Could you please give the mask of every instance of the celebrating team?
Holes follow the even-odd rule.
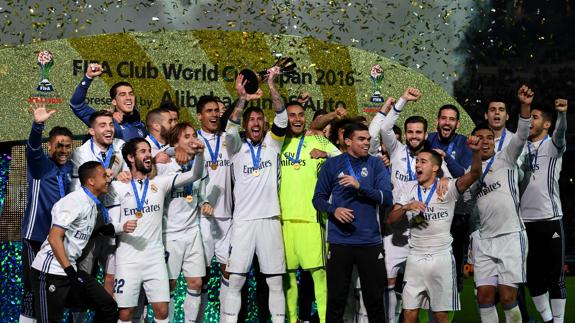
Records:
[[[42,151],[41,140],[45,122],[56,112],[39,105],[30,108],[34,118],[26,153],[28,165],[28,203],[23,224],[24,294],[20,322],[61,322],[65,308],[71,309],[75,321],[83,321],[86,309],[94,310],[98,322],[141,322],[146,302],[152,306],[156,323],[174,321],[175,285],[181,273],[186,281],[184,308],[185,322],[203,322],[209,269],[212,259],[221,265],[220,322],[242,321],[242,288],[253,264],[261,274],[268,288],[267,309],[272,322],[309,322],[313,297],[317,304],[317,314],[322,322],[364,321],[377,322],[417,322],[420,309],[428,309],[436,322],[449,322],[449,314],[460,309],[461,274],[464,251],[470,250],[468,260],[474,265],[477,301],[482,322],[497,322],[496,299],[501,303],[507,322],[522,322],[522,287],[525,283],[544,322],[563,322],[566,294],[563,274],[564,238],[558,181],[565,144],[567,100],[555,100],[556,122],[552,133],[554,112],[533,104],[534,92],[523,85],[517,95],[521,108],[515,135],[505,128],[508,117],[505,101],[491,100],[485,114],[486,123],[477,125],[468,138],[456,133],[460,125],[458,107],[442,105],[437,115],[437,132],[427,133],[427,119],[412,114],[404,123],[405,145],[395,124],[400,114],[423,93],[409,87],[398,100],[390,97],[368,126],[360,120],[347,118],[345,108],[315,117],[306,131],[305,101],[310,97],[302,94],[297,101],[284,103],[274,84],[279,68],[268,69],[267,81],[276,115],[270,128],[262,110],[247,103],[262,98],[262,90],[248,95],[242,75],[236,79],[237,102],[228,111],[216,97],[202,96],[197,104],[197,116],[202,128],[197,131],[190,122],[178,122],[179,110],[170,102],[148,112],[144,124],[136,108],[132,85],[123,81],[110,88],[113,111],[95,110],[84,102],[92,80],[102,74],[101,66],[91,63],[69,102],[73,111],[89,128],[90,139],[73,151],[71,131],[58,125],[48,135],[48,155]],[[348,318],[350,285],[360,293],[356,318]],[[94,278],[100,267],[105,273],[103,287]],[[404,285],[397,282],[402,271]]]

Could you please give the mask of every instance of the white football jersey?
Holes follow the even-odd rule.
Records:
[[[483,238],[491,238],[500,235],[523,230],[524,226],[523,222],[520,218],[518,176],[517,159],[523,151],[523,148],[529,134],[530,119],[519,118],[518,132],[501,151],[496,153],[493,158],[490,168],[483,179],[483,184],[480,180],[475,182],[470,189],[471,193],[477,204],[480,222],[480,236]],[[483,161],[482,171],[484,172],[492,159]],[[498,148],[497,143],[495,148]]]
[[[214,208],[214,218],[231,218],[232,214],[233,201],[232,180],[232,167],[231,156],[238,151],[241,145],[241,140],[238,134],[229,134],[225,132],[220,133],[220,146],[217,150],[217,134],[211,134],[200,130],[198,133],[198,139],[202,140],[206,146],[204,149],[204,154],[205,166],[209,179],[206,185],[206,199]],[[204,139],[205,137],[214,154],[218,151],[216,160],[217,168],[213,170],[212,165],[214,164],[211,154]]]
[[[258,168],[254,168],[252,154],[247,142],[243,143],[239,151],[232,157],[233,169],[234,189],[235,205],[233,215],[234,221],[268,218],[280,215],[279,199],[278,194],[280,175],[280,155],[284,137],[277,137],[270,131],[265,136],[261,143],[261,148],[260,163]],[[239,125],[232,123],[228,123],[228,130],[231,127],[239,127]],[[253,146],[255,155],[259,146]],[[260,176],[253,176],[257,174]]]
[[[174,175],[162,175],[149,179],[148,190],[143,204],[142,217],[137,219],[137,201],[131,182],[125,183],[116,181],[112,183],[110,195],[113,199],[109,210],[111,221],[114,225],[118,238],[116,253],[116,264],[145,262],[149,259],[163,259],[164,248],[162,238],[162,226],[164,211],[164,203],[166,197],[174,187],[176,188],[192,183],[201,178],[203,170],[203,157],[199,155],[191,171]],[[123,232],[123,224],[130,220],[137,220],[137,226],[134,232],[130,233]],[[142,199],[145,186],[145,180],[135,180],[138,197]]]
[[[456,186],[456,180],[450,178],[447,192],[442,200],[438,199],[436,190],[433,194],[423,215],[428,222],[427,228],[411,228],[409,238],[410,254],[432,254],[439,253],[451,250],[451,244],[453,240],[450,231],[454,215],[455,204],[460,195]],[[418,201],[418,181],[411,181],[401,185],[402,193],[398,196],[402,197],[397,204],[404,205],[414,201]],[[421,188],[422,202],[425,202],[432,188],[425,189]],[[407,212],[408,219],[416,215],[415,212]]]
[[[52,226],[57,226],[65,229],[64,240],[64,247],[71,265],[76,267],[76,259],[81,256],[82,251],[87,244],[95,225],[98,214],[97,204],[81,189],[68,194],[57,202],[52,209]],[[57,275],[66,275],[62,267],[55,257],[50,244],[46,238],[33,262],[32,267],[42,272]]]
[[[199,230],[199,223],[200,203],[204,201],[203,189],[207,180],[207,174],[201,181],[197,181],[189,186],[174,188],[166,195],[164,212],[163,229],[164,237],[169,240],[175,240],[186,237],[193,230]],[[174,175],[179,174],[185,171],[173,158],[172,161],[163,167],[158,167],[158,175]]]
[[[70,192],[79,189],[81,186],[78,175],[78,168],[84,163],[90,161],[99,161],[102,163],[101,149],[96,144],[92,144],[91,138],[79,147],[75,149],[72,155],[71,160],[73,164],[72,180],[70,188]],[[121,150],[125,142],[120,139],[114,138],[112,143],[113,149],[113,163],[111,160],[108,168],[111,167],[114,178],[120,172],[129,170],[123,158]]]
[[[152,138],[152,135],[148,135],[145,139],[150,144],[151,148],[152,157],[154,158],[160,151],[164,151],[170,147],[168,144],[166,144],[162,145],[156,138]]]

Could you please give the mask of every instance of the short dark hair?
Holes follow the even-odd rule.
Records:
[[[328,140],[337,147],[338,135],[339,129],[344,129],[350,124],[354,122],[351,119],[347,118],[342,118],[344,119],[337,120],[337,119],[332,121],[331,124],[331,131]]]
[[[306,110],[305,106],[300,103],[299,101],[293,100],[288,102],[285,105],[286,108],[290,106],[297,106],[301,107],[304,111]]]
[[[195,130],[194,126],[189,122],[181,122],[177,124],[171,129],[171,130],[168,136],[168,142],[170,146],[175,146],[177,143],[181,135],[185,130],[185,129],[189,127]]]
[[[150,130],[152,122],[153,123],[158,122],[158,120],[162,117],[162,113],[169,113],[171,111],[166,108],[158,107],[159,108],[155,108],[148,112],[148,113],[146,117],[146,125]]]
[[[90,161],[83,163],[78,169],[78,174],[80,181],[81,185],[84,186],[89,178],[93,178],[95,176],[96,170],[99,167],[103,167],[100,162],[96,161]]]
[[[427,132],[428,124],[426,119],[421,116],[416,116],[411,116],[406,119],[404,123],[404,128],[405,132],[407,130],[407,126],[408,124],[417,123],[422,123],[424,126],[424,132]]]
[[[312,116],[312,121],[316,119],[317,117],[328,114],[328,112],[324,109],[319,109],[315,111],[313,117]]]
[[[109,92],[111,99],[115,99],[115,98],[117,94],[117,88],[119,88],[121,86],[127,86],[133,89],[133,86],[129,83],[125,81],[121,81],[116,83],[111,87]]]
[[[176,112],[176,113],[179,118],[179,108],[173,101],[169,100],[165,101],[163,101],[159,106],[158,108],[160,109],[164,109],[168,111],[171,111]]]
[[[135,137],[123,145],[122,150],[122,155],[129,169],[130,168],[132,167],[131,163],[128,158],[129,155],[134,156],[136,152],[138,144],[143,142],[150,146],[149,142],[145,139],[140,137]]]
[[[482,123],[477,124],[472,131],[471,134],[474,135],[479,131],[482,130],[486,130],[486,129],[494,133],[492,129],[489,127],[488,123],[484,122],[480,122]]]
[[[367,118],[365,116],[361,115],[353,117],[352,118],[351,120],[354,122],[359,123],[367,122]]]
[[[242,115],[242,125],[245,129],[246,128],[248,119],[252,112],[255,112],[261,114],[265,119],[265,114],[263,110],[261,108],[253,106],[251,106],[244,110],[243,114]]]
[[[490,103],[495,102],[502,102],[505,106],[506,110],[507,108],[507,104],[505,100],[503,98],[499,97],[494,97],[490,98],[487,102],[487,108],[488,108]]]
[[[70,138],[71,139],[73,139],[73,135],[71,131],[68,128],[60,126],[54,126],[49,133],[49,140],[51,140],[55,138],[57,136],[66,136]]]
[[[353,122],[344,128],[344,132],[343,135],[344,139],[351,139],[352,136],[354,132],[359,131],[367,131],[369,130],[367,126],[362,123],[358,122]]]
[[[440,117],[443,110],[452,110],[456,112],[456,117],[458,121],[460,119],[460,115],[459,111],[457,107],[451,104],[446,104],[442,106],[441,106],[438,112],[437,117],[438,118]]]
[[[217,104],[220,100],[216,97],[211,95],[202,95],[198,100],[196,107],[196,111],[197,113],[201,113],[203,110],[206,104],[213,102]]]
[[[105,110],[99,110],[92,113],[92,114],[89,118],[89,126],[92,128],[97,118],[102,117],[109,117],[113,119],[113,114],[111,111]]]
[[[532,105],[531,109],[532,111],[535,110],[540,111],[542,115],[544,121],[548,121],[553,123],[554,115],[551,109],[548,108],[538,104],[539,105]]]
[[[438,166],[441,171],[442,161],[442,157],[438,152],[433,149],[429,148],[423,148],[418,154],[418,155],[422,153],[429,153],[432,157],[431,159],[434,164]]]
[[[393,129],[392,127],[394,134],[395,134],[399,136],[401,139],[402,133],[402,131],[400,127],[396,125],[393,125]]]

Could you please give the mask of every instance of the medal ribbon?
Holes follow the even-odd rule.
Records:
[[[437,177],[425,201],[425,204],[427,207],[436,189],[438,181]],[[423,202],[422,192],[421,187],[422,186],[418,185],[418,198],[420,202]]]
[[[65,195],[65,190],[62,175],[59,171],[57,177],[57,179],[59,188],[60,198],[63,198]]]
[[[480,184],[483,186],[485,186],[485,184],[484,180],[490,169],[495,159],[495,155],[491,157],[491,158],[487,164],[484,170],[480,179]]]
[[[154,144],[157,148],[157,149],[161,149],[162,147],[159,142],[155,139],[156,138],[152,136],[154,135],[149,134],[149,137],[150,139]]]
[[[304,141],[305,135],[301,135],[303,136],[300,138],[296,154],[295,159],[288,155],[286,151],[286,153],[284,153],[284,156],[294,164],[298,164],[300,161],[300,155],[301,151]]]
[[[408,177],[409,181],[415,180],[415,176],[413,174],[411,167],[411,158],[409,153],[409,149],[407,145],[406,146],[406,151],[407,169]]]
[[[109,168],[110,161],[113,154],[114,149],[113,144],[111,145],[110,146],[106,154],[106,158],[105,161],[97,155],[94,151],[94,143],[93,138],[90,138],[90,145],[92,153],[95,155],[98,160],[106,170],[107,169]]]
[[[356,179],[359,180],[358,176],[356,175],[355,171],[354,171],[349,159],[349,156],[346,155],[346,164],[349,172],[351,176],[352,176]]]
[[[504,130],[501,137],[500,138],[497,151],[498,152],[502,150],[504,141],[505,141],[506,135],[506,129],[504,129]]]
[[[455,144],[454,140],[452,140],[449,145],[448,148],[447,152],[445,153],[449,156],[451,156],[452,153],[454,148],[454,144]]]
[[[93,195],[86,187],[82,186],[82,188],[84,191],[97,206],[100,207],[102,215],[103,215],[105,223],[108,224],[109,222],[109,214],[107,209],[96,196]]]
[[[248,141],[246,141],[250,149],[252,161],[253,161],[253,166],[254,170],[255,170],[259,169],[260,159],[261,153],[261,149],[262,145],[261,142],[258,146],[257,151],[257,155],[252,144]]]
[[[184,172],[190,171],[194,163],[194,160],[191,160],[186,164],[181,167],[182,174]],[[193,191],[193,183],[189,184],[184,187],[184,193],[187,195],[191,195]]]
[[[135,197],[137,205],[137,211],[143,212],[143,207],[146,200],[146,197],[148,189],[149,182],[149,178],[146,178],[143,191],[142,194],[142,198],[140,199],[136,185],[134,178],[133,180],[132,178],[131,183]]]
[[[532,143],[528,143],[527,148],[528,146],[529,159],[530,157],[531,170],[534,171],[535,167],[537,164],[538,156],[538,152],[540,148],[543,144],[549,137],[550,136],[546,135],[537,148],[535,152],[535,157],[533,158],[530,156],[532,155],[531,151],[531,147]]]
[[[220,134],[214,135],[218,138],[216,140],[216,144],[215,153],[211,146],[208,139],[204,136],[201,130],[199,130],[198,133],[204,140],[208,149],[211,158],[211,162],[213,163],[217,163],[217,159],[219,154],[220,146],[220,142],[221,136]]]

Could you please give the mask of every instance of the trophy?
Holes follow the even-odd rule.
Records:
[[[246,82],[244,88],[248,94],[252,94],[256,93],[259,87],[259,82],[267,80],[267,70],[258,72],[254,72],[253,70],[249,69],[244,69],[239,72],[243,75]],[[272,67],[272,68],[278,66],[280,69],[280,75],[290,75],[294,73],[297,66],[292,57],[280,57]]]
[[[383,103],[385,100],[380,91],[381,85],[384,78],[383,69],[379,64],[372,66],[370,73],[370,78],[372,79],[373,85],[373,94],[371,97],[370,101],[374,103]]]
[[[52,53],[46,50],[39,51],[37,58],[39,68],[40,66],[41,76],[41,80],[38,85],[37,90],[41,92],[50,92],[54,91],[53,87],[48,79],[50,70],[54,64],[53,57]]]

